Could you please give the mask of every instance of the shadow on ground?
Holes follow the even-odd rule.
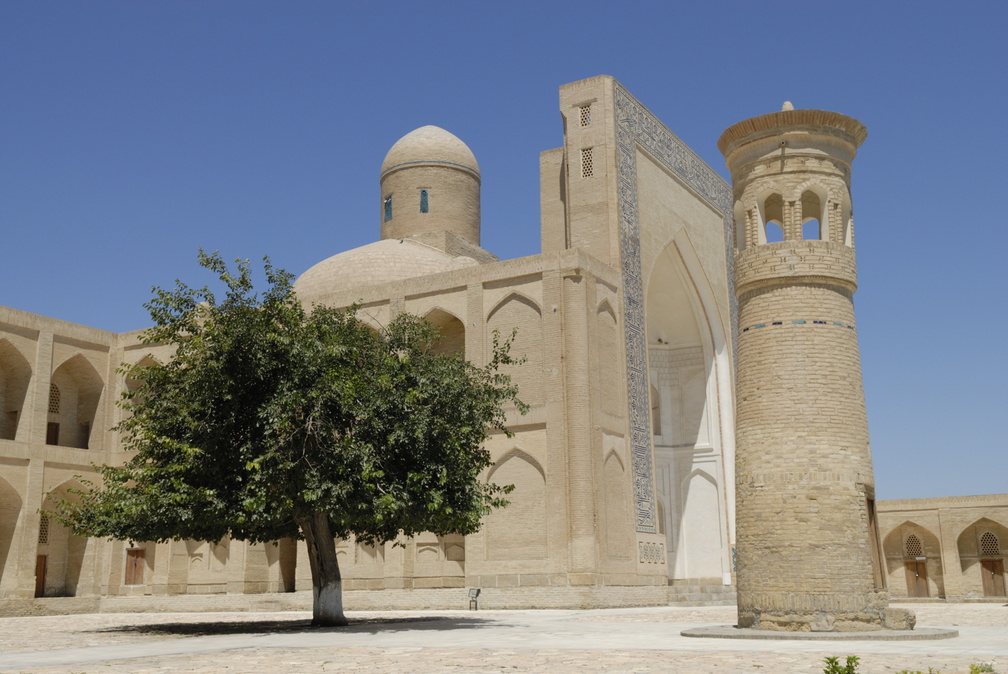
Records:
[[[301,619],[293,620],[227,621],[220,622],[216,621],[127,625],[92,630],[96,633],[115,634],[136,634],[156,636],[199,636],[255,634],[334,632],[377,633],[424,630],[436,630],[477,629],[488,625],[489,621],[477,618],[442,617],[436,616],[399,618],[382,618],[351,620],[345,627],[313,627],[309,620]]]

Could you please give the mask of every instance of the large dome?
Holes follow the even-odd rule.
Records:
[[[296,280],[294,288],[299,299],[307,306],[313,303],[321,304],[326,296],[352,289],[431,274],[476,265],[476,260],[466,256],[455,257],[435,248],[412,240],[386,239],[337,254],[311,267]]]
[[[384,177],[389,171],[405,166],[425,164],[445,165],[465,169],[479,175],[479,168],[474,155],[467,145],[453,134],[437,126],[429,125],[418,128],[404,136],[391,147],[382,164],[380,176]]]

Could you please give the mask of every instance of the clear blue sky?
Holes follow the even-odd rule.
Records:
[[[483,245],[505,259],[539,252],[538,153],[563,142],[556,90],[560,84],[603,73],[615,76],[726,178],[715,143],[722,130],[741,119],[779,109],[782,101],[854,115],[870,129],[852,173],[861,289],[855,297],[879,498],[1008,492],[1008,368],[1006,171],[1008,90],[1008,4],[1000,2],[928,3],[890,2],[383,2],[8,2],[0,3],[0,304],[115,331],[144,328],[150,288],[180,278],[199,284],[195,249],[220,250],[227,258],[271,256],[275,263],[297,274],[331,254],[378,239],[378,167],[388,147],[408,131],[425,124],[442,125],[469,144],[483,169]]]

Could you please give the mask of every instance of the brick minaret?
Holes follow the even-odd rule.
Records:
[[[741,121],[723,132],[718,145],[732,174],[735,219],[735,288],[739,310],[736,461],[737,507],[737,571],[739,626],[764,629],[834,631],[913,627],[912,613],[887,609],[874,522],[874,486],[852,296],[857,286],[850,190],[851,162],[868,132],[859,121],[830,111],[794,110],[788,102],[782,111]]]

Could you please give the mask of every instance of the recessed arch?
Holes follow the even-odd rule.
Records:
[[[12,342],[5,338],[0,338],[0,439],[15,440],[23,413],[24,404],[32,373],[31,367],[28,360]]]
[[[513,291],[496,303],[487,314],[487,322],[491,321],[498,312],[507,304],[513,302],[518,302],[527,306],[534,311],[541,317],[542,313],[540,306],[537,302],[521,292]]]
[[[59,390],[60,400],[59,413],[49,412],[47,438],[55,441],[50,444],[87,449],[92,446],[91,435],[98,419],[99,405],[104,387],[104,381],[90,361],[80,353],[65,360],[53,373],[51,381]]]
[[[612,458],[618,463],[621,470],[625,471],[627,467],[626,468],[625,462],[620,452],[613,448],[612,447],[605,455],[602,463],[606,463]]]
[[[912,520],[905,520],[888,531],[882,541],[882,551],[889,587],[894,594],[904,594],[908,596],[943,596],[945,591],[944,586],[941,545],[939,537],[926,526]]]
[[[507,497],[511,504],[506,508],[493,511],[485,520],[485,535],[487,559],[513,560],[544,559],[547,555],[547,526],[548,518],[545,473],[539,462],[523,450],[516,447],[506,453],[496,462],[486,479],[502,484],[512,484],[516,487]]]
[[[465,326],[462,320],[451,312],[439,307],[431,308],[423,317],[439,329],[442,338],[433,346],[432,352],[465,357]]]
[[[16,488],[0,476],[0,586],[2,586],[4,577],[8,572],[7,566],[10,561],[10,573],[16,565],[16,556],[12,557],[10,553],[14,545],[15,532],[21,519],[23,500]]]
[[[543,402],[546,392],[543,369],[544,358],[543,343],[542,314],[539,305],[523,294],[512,292],[495,305],[488,315],[486,335],[486,353],[491,353],[493,346],[492,342],[495,331],[500,335],[501,339],[508,339],[514,333],[510,353],[516,359],[525,358],[524,362],[518,365],[509,365],[501,368],[500,372],[510,376],[517,387],[520,399],[529,404],[538,404]]]
[[[626,409],[620,364],[622,360],[622,344],[615,312],[608,300],[603,300],[596,309],[595,322],[596,343],[593,350],[593,377],[598,382],[595,386],[600,399],[600,407],[603,413],[613,415],[625,414]]]
[[[720,576],[723,570],[722,529],[722,510],[717,481],[706,469],[694,468],[679,483],[682,517],[679,528],[679,538],[677,546],[677,557],[681,555],[686,577],[707,578]]]
[[[599,304],[596,310],[596,314],[600,314],[607,313],[612,317],[613,321],[617,320],[617,315],[615,310],[609,300],[610,299],[603,299]]]
[[[535,469],[544,481],[546,480],[545,471],[540,463],[532,456],[519,447],[514,447],[501,456],[494,464],[487,477],[487,483],[492,482],[497,471],[507,462],[516,458],[523,460]]]
[[[42,525],[37,549],[38,555],[46,555],[45,576],[40,583],[42,590],[41,596],[74,596],[78,593],[84,561],[88,546],[89,539],[73,535],[69,529],[44,513],[55,511],[57,503],[63,498],[75,503],[80,498],[72,491],[85,489],[77,479],[70,479],[59,484],[48,492],[42,506],[42,518],[49,520]]]
[[[161,365],[160,361],[151,355],[146,355],[135,364],[131,365],[125,375],[125,387],[127,391],[134,392],[138,389],[142,381],[143,368],[155,367]]]

